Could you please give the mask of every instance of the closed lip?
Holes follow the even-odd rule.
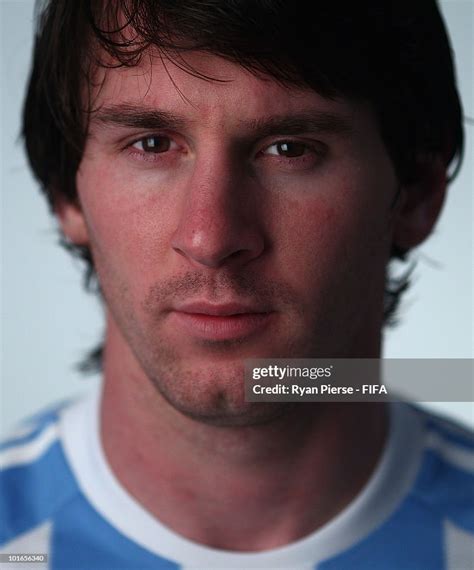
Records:
[[[181,330],[192,337],[210,341],[221,341],[241,339],[253,335],[268,326],[272,318],[273,312],[253,305],[232,302],[216,304],[199,302],[193,302],[180,305],[175,307],[171,310],[172,322]]]
[[[204,302],[194,302],[192,303],[188,303],[174,307],[173,310],[178,312],[198,315],[221,316],[228,316],[248,314],[265,314],[271,312],[271,311],[265,308],[234,302],[215,304]]]

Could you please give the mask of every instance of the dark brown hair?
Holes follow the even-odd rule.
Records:
[[[255,73],[263,73],[283,83],[309,87],[328,98],[342,97],[368,101],[374,109],[383,139],[401,184],[416,180],[418,157],[443,156],[452,180],[460,166],[463,149],[462,109],[457,91],[453,59],[447,34],[435,0],[360,0],[356,2],[311,2],[272,0],[51,0],[37,3],[37,22],[32,68],[24,108],[22,132],[30,164],[52,208],[58,195],[72,202],[77,200],[75,180],[87,136],[88,118],[94,102],[84,94],[92,83],[96,66],[135,66],[152,45],[189,72],[199,76],[181,57],[188,50],[204,50],[232,61]],[[407,275],[397,281],[387,276],[385,303],[385,322],[392,321],[401,293],[407,288],[408,280]],[[95,274],[90,250],[66,243],[62,243],[87,262],[86,285],[91,286]],[[404,258],[407,253],[394,247],[392,257]],[[101,360],[98,348],[88,362],[92,364]]]

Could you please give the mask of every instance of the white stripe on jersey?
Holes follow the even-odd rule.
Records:
[[[436,451],[441,457],[454,466],[470,473],[474,473],[474,452],[448,441],[441,435],[435,432],[429,432],[427,435],[426,446]]]
[[[21,535],[0,548],[0,554],[46,554],[49,558],[50,551],[52,526],[51,522],[46,522],[41,525]],[[5,563],[1,565],[3,570],[33,570],[46,570],[50,567],[49,563],[36,563]]]
[[[447,520],[444,523],[444,534],[446,558],[446,570],[472,570],[474,567],[474,536],[470,533],[458,527],[451,522]]]
[[[8,443],[8,440],[14,440],[22,438],[27,436],[31,434],[38,426],[34,423],[30,424],[25,424],[17,427],[12,431],[7,433],[6,435],[9,439],[5,442]],[[4,443],[4,441],[1,442]]]
[[[36,460],[39,457],[47,450],[54,441],[58,439],[59,434],[57,424],[52,424],[39,434],[38,438],[37,438],[32,441],[0,452],[0,467],[4,469],[16,466],[17,465],[23,465]]]

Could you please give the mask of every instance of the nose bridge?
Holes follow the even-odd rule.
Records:
[[[232,205],[238,203],[236,199],[238,194],[242,199],[244,188],[235,187],[237,181],[234,174],[235,165],[228,152],[222,149],[216,148],[208,150],[205,157],[196,160],[187,190],[187,197],[190,214],[202,212],[202,214],[222,211],[223,219],[225,219],[226,209],[232,209]]]
[[[233,155],[230,149],[225,149],[223,145],[215,144],[207,148],[205,155],[196,154],[196,159],[186,184],[184,205],[172,243],[174,249],[194,264],[203,265],[210,267],[218,267],[232,258],[233,262],[247,260],[259,255],[263,247],[263,238],[260,234],[256,220],[248,206],[251,201],[249,179],[245,174],[245,166],[240,163],[240,173],[238,161]]]

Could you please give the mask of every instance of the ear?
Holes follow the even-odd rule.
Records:
[[[445,198],[447,182],[445,162],[440,155],[418,161],[416,181],[401,188],[401,198],[394,224],[393,243],[403,250],[408,250],[422,243],[431,233],[441,211]]]
[[[89,238],[87,228],[80,204],[75,202],[71,202],[60,196],[55,203],[54,210],[60,224],[63,233],[70,242],[76,245],[88,246],[89,242]]]

